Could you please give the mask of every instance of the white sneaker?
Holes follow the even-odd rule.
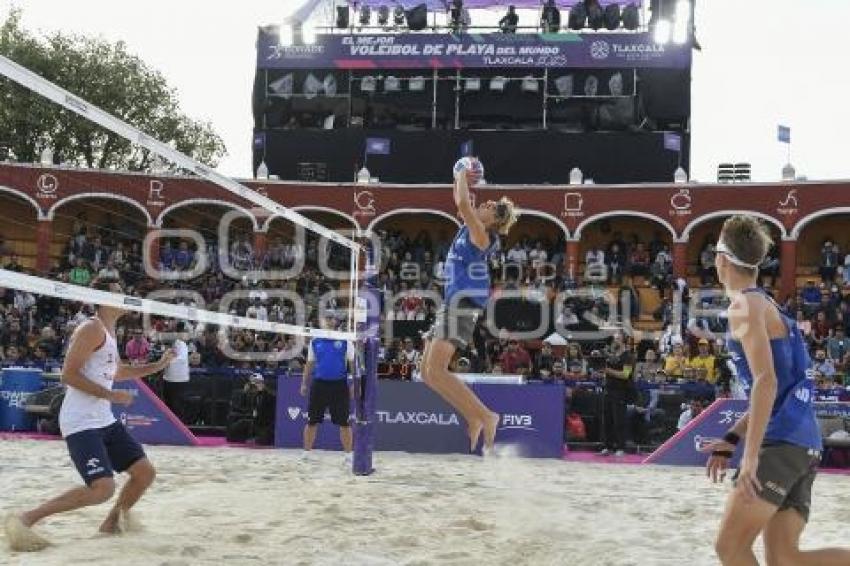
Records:
[[[611,451],[608,449],[606,448],[597,453],[600,456],[607,456],[611,455]]]
[[[299,458],[299,461],[304,462],[311,462],[315,460],[315,457],[310,450],[303,450]]]
[[[353,464],[353,454],[351,453],[345,453],[344,455],[343,462],[343,466],[347,468],[352,468]]]
[[[623,450],[621,449],[619,450],[617,450],[614,454],[615,457],[623,457],[625,454]]]

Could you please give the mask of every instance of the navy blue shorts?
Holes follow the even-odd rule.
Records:
[[[139,460],[146,457],[143,447],[131,436],[120,422],[116,422],[104,428],[85,430],[72,434],[65,439],[67,444],[70,456],[77,470],[87,485],[100,478],[111,477],[117,472],[122,472],[126,470]]]

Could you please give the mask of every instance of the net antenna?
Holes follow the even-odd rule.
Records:
[[[343,332],[262,321],[199,309],[100,291],[0,269],[4,287],[14,288],[60,298],[121,307],[125,309],[169,317],[182,318],[226,326],[249,328],[260,331],[329,338],[352,341],[358,339],[354,323],[354,298],[358,296],[358,264],[362,247],[357,243],[247,187],[174,149],[9,59],[0,54],[0,74],[28,89],[144,148],[252,203],[274,215],[285,219],[349,249],[354,259],[351,266],[350,301],[348,312],[349,332]]]

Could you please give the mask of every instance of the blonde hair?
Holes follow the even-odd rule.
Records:
[[[497,201],[497,206],[503,206],[507,208],[506,214],[500,215],[497,221],[497,232],[501,235],[507,235],[512,227],[518,220],[518,212],[516,207],[512,200],[507,197],[503,197]]]
[[[722,229],[720,239],[731,252],[740,260],[754,266],[760,265],[764,260],[773,244],[769,231],[765,223],[756,217],[745,215],[735,215],[725,221]]]

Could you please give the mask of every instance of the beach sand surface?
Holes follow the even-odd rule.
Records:
[[[48,519],[36,527],[54,546],[37,553],[15,554],[1,540],[0,565],[137,565],[144,566],[213,565],[399,565],[414,566],[437,565],[716,565],[712,544],[728,487],[709,484],[702,469],[652,466],[595,464],[516,458],[506,446],[493,458],[382,453],[375,456],[377,472],[370,477],[355,477],[344,466],[340,453],[316,452],[312,461],[300,461],[300,451],[235,448],[147,447],[159,474],[154,487],[136,509],[145,531],[104,538],[95,533],[108,508],[107,504]],[[61,441],[5,440],[0,443],[0,513],[30,506],[79,482]],[[846,528],[850,521],[850,475],[821,475],[816,482],[812,520],[803,539],[804,547],[847,544]]]

